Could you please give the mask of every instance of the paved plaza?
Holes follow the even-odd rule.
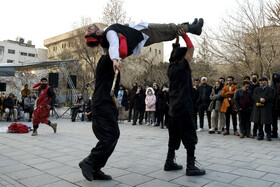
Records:
[[[196,153],[197,160],[201,163],[206,170],[206,175],[193,177],[185,175],[186,155],[183,145],[177,153],[177,157],[176,161],[184,166],[183,170],[172,172],[167,172],[163,171],[163,166],[165,161],[167,150],[168,133],[167,129],[142,125],[131,126],[131,123],[126,122],[120,125],[121,136],[115,150],[103,171],[108,174],[112,175],[113,180],[109,181],[96,181],[90,182],[84,179],[78,166],[79,162],[88,155],[91,149],[95,145],[97,141],[92,132],[91,122],[70,122],[70,119],[60,119],[50,119],[58,124],[58,130],[55,135],[49,126],[42,124],[38,130],[38,136],[31,138],[31,133],[23,134],[0,133],[0,186],[24,186],[31,187],[35,186],[68,187],[80,186],[89,187],[128,187],[132,186],[143,187],[159,187],[202,186],[213,187],[248,186],[273,187],[280,186],[280,139],[272,139],[272,143],[265,140],[261,141],[247,138],[241,139],[233,135],[225,136],[218,134],[209,134],[206,131],[198,132],[199,142],[197,146]],[[0,128],[7,126],[11,123],[0,121]],[[31,125],[31,123],[23,122],[27,125]]]

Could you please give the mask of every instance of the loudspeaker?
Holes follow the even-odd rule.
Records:
[[[49,86],[54,87],[52,88],[57,88],[58,86],[58,73],[49,73]]]
[[[0,91],[6,91],[6,83],[0,83]]]
[[[70,77],[72,81],[75,89],[76,89],[76,75],[69,75],[68,80]],[[67,80],[67,88],[70,89],[70,86]]]

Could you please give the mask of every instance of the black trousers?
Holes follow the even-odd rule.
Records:
[[[29,113],[29,119],[31,119],[33,114],[34,108],[35,107],[26,107],[25,106],[24,111]]]
[[[142,124],[145,111],[146,110],[140,109],[134,109],[133,124],[137,124],[136,123],[139,115],[139,123]]]
[[[118,112],[116,107],[109,107],[105,110],[101,109],[103,113],[100,113],[100,109],[93,110],[93,115],[92,128],[95,135],[98,140],[98,142],[94,148],[92,149],[90,154],[87,158],[87,160],[92,166],[94,170],[98,170],[105,166],[106,163],[109,157],[110,157],[114,150],[120,135],[119,127],[117,122],[118,118]]]
[[[206,112],[208,124],[209,129],[211,129],[211,113],[212,112],[208,111],[208,105],[199,105],[198,108],[200,123],[200,128],[202,128],[203,130],[204,124],[204,113]]]
[[[170,117],[168,130],[169,134],[169,141],[168,146],[170,150],[178,150],[180,146],[181,141],[188,152],[192,152],[194,153],[196,143],[197,145],[198,140],[196,132],[196,128],[193,122],[193,114],[186,114],[186,115],[179,117]]]
[[[249,135],[251,130],[251,126],[250,117],[251,112],[250,110],[244,111],[242,110],[238,112],[239,116],[239,121],[240,119],[239,123],[240,133],[242,133],[244,135]]]
[[[133,105],[129,105],[129,116],[128,120],[131,121],[132,117],[132,109],[134,112],[134,106]]]
[[[280,114],[280,110],[273,108],[272,113],[273,120],[272,127],[272,134],[274,135],[278,135],[278,117]]]
[[[237,131],[237,112],[236,114],[233,110],[232,112],[232,107],[231,105],[227,108],[226,115],[226,130],[229,131],[230,127],[230,116],[232,116],[233,127],[234,131]]]
[[[76,119],[78,112],[81,112],[79,108],[75,108],[77,109],[71,109],[72,111],[72,115],[71,119],[74,120]]]
[[[257,122],[258,128],[258,132],[259,130],[258,136],[260,137],[264,137],[264,133],[263,126],[265,126],[265,130],[267,137],[270,137],[271,139],[271,124],[264,124],[266,125],[258,123]]]

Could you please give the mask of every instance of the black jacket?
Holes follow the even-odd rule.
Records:
[[[202,85],[198,87],[198,95],[197,104],[201,106],[202,105],[209,106],[210,102],[211,102],[210,97],[211,91],[212,93],[212,87],[207,84],[203,85],[202,83]],[[206,95],[203,95],[204,94]]]
[[[145,98],[146,96],[144,91],[142,90],[138,93],[136,93],[134,99],[135,97],[135,107],[134,105],[135,110],[145,110]]]
[[[263,89],[260,87],[256,88],[252,96],[253,103],[251,117],[251,121],[255,123],[266,124],[272,124],[272,104],[274,97],[274,92],[272,88],[268,86],[267,86]],[[260,102],[260,98],[264,98],[265,100],[264,106],[256,106],[256,103]]]
[[[15,102],[12,98],[8,97],[9,98],[5,98],[3,104],[4,108],[3,106],[4,109],[7,108],[11,109],[12,108],[15,106]]]

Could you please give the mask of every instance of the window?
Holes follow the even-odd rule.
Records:
[[[25,56],[27,56],[27,53],[23,52],[21,52],[20,55]]]
[[[151,46],[149,49],[149,52],[151,52]]]
[[[15,54],[15,50],[9,49],[8,48],[8,53],[11,54]]]
[[[56,45],[54,48],[53,46],[53,51],[56,51],[57,49]]]
[[[9,60],[8,58],[7,63],[13,63],[15,61],[13,60]]]
[[[4,46],[0,46],[0,56],[4,55]]]
[[[31,57],[35,57],[35,54],[29,53],[28,52],[28,56]]]
[[[62,48],[66,48],[66,43],[64,43],[63,45],[62,43]]]
[[[159,50],[159,54],[161,54],[161,50]]]
[[[155,54],[157,54],[157,49],[155,49]]]

